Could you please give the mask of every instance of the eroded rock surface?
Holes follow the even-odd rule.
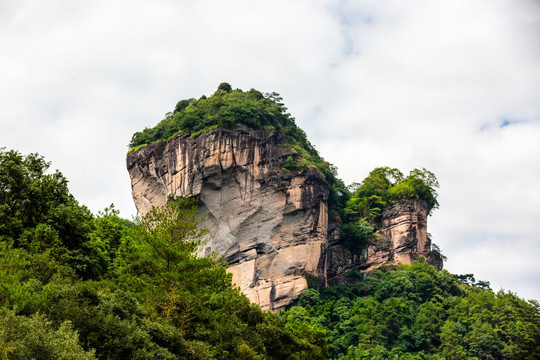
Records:
[[[127,165],[132,183],[132,192],[136,207],[141,214],[147,213],[153,205],[158,206],[165,204],[169,195],[184,196],[199,196],[199,212],[208,214],[202,226],[210,229],[209,239],[200,250],[202,255],[215,251],[224,256],[235,283],[250,300],[265,309],[276,311],[284,308],[297,298],[308,286],[306,278],[318,280],[320,285],[346,282],[346,273],[352,270],[367,272],[389,262],[409,264],[419,256],[429,259],[430,244],[427,234],[427,204],[421,200],[400,201],[384,212],[381,228],[376,239],[359,255],[340,245],[339,236],[341,223],[338,217],[327,209],[328,185],[320,173],[312,167],[298,173],[281,170],[282,161],[289,156],[297,156],[283,144],[283,135],[274,131],[239,128],[235,130],[217,129],[193,138],[187,133],[178,135],[167,144],[158,141],[128,154]]]
[[[306,273],[322,274],[321,254],[325,251],[327,232],[327,209],[328,185],[317,170],[309,169],[301,173],[290,173],[280,169],[284,158],[295,155],[288,148],[281,146],[284,136],[273,131],[240,129],[233,131],[225,129],[217,129],[192,139],[188,134],[180,134],[166,145],[160,141],[128,154],[127,164],[132,182],[132,193],[137,208],[142,215],[148,212],[153,205],[164,205],[169,194],[181,196],[200,196],[199,213],[207,213],[206,221],[201,225],[210,229],[210,238],[201,251],[204,255],[214,251],[225,256],[234,281],[252,302],[259,304],[264,309],[277,310],[283,308],[307,289]]]
[[[410,264],[419,257],[441,268],[442,264],[437,262],[430,257],[431,242],[427,233],[427,218],[430,211],[425,201],[417,199],[415,200],[402,200],[387,208],[382,215],[382,226],[377,232],[376,238],[371,241],[361,254],[353,252],[336,241],[330,243],[327,258],[327,277],[330,284],[344,283],[346,274],[351,270],[356,270],[366,274],[386,263],[401,264]]]

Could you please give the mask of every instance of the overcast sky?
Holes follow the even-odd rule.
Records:
[[[156,124],[181,99],[213,94],[220,82],[228,82],[235,88],[280,92],[289,110],[324,158],[336,165],[345,183],[359,182],[376,166],[392,166],[406,172],[423,166],[436,174],[440,182],[439,197],[440,207],[429,220],[428,230],[448,258],[445,268],[456,274],[474,273],[477,279],[490,281],[494,290],[505,288],[527,299],[540,297],[540,2],[536,0],[489,0],[407,1],[403,0],[221,1],[0,0],[0,147],[40,153],[68,178],[73,195],[95,212],[113,203],[127,219],[135,213],[125,159],[132,133]]]

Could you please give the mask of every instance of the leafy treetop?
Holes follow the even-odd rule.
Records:
[[[222,82],[212,96],[202,96],[198,100],[193,98],[180,100],[173,111],[166,114],[164,119],[152,128],[146,128],[141,132],[136,132],[133,136],[129,146],[133,148],[160,140],[166,141],[181,132],[190,131],[194,136],[217,127],[233,128],[238,124],[243,124],[254,129],[269,129],[278,130],[286,136],[287,143],[301,145],[310,155],[316,155],[316,151],[308,141],[304,132],[296,126],[294,119],[287,111],[279,94],[275,92],[264,94],[257,90],[251,89],[245,92],[240,89],[233,90],[230,84]]]
[[[337,176],[336,168],[324,160],[308,140],[304,131],[296,125],[295,120],[288,112],[282,101],[282,97],[276,92],[264,94],[252,88],[248,92],[237,89],[233,90],[230,84],[222,82],[212,96],[180,100],[173,111],[166,114],[165,118],[152,128],[146,128],[142,131],[134,134],[129,145],[132,150],[159,140],[168,141],[178,134],[190,130],[192,137],[219,127],[232,129],[238,124],[242,124],[254,129],[276,130],[284,135],[285,143],[296,155],[286,159],[283,165],[283,171],[300,171],[310,166],[316,167],[325,178],[330,185],[330,207],[337,210],[342,209],[347,198],[347,190],[344,184]]]
[[[410,171],[409,175],[405,177],[401,171],[395,168],[385,167],[379,167],[371,171],[361,184],[354,184],[351,186],[353,193],[347,203],[345,209],[348,218],[356,220],[360,219],[364,220],[377,222],[381,220],[382,212],[385,207],[392,204],[401,199],[422,199],[427,203],[430,213],[434,209],[438,208],[437,194],[436,190],[439,186],[438,181],[434,174],[424,168],[420,170],[416,169]]]

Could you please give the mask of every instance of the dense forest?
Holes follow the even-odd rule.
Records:
[[[524,301],[511,292],[492,292],[487,281],[476,281],[472,274],[455,276],[444,270],[439,270],[420,259],[409,266],[403,265],[375,270],[363,280],[350,287],[340,286],[306,290],[300,297],[297,305],[280,314],[286,321],[287,328],[303,327],[317,330],[324,333],[332,358],[355,359],[434,359],[540,359],[540,307],[537,301]]]
[[[246,299],[231,283],[231,278],[219,256],[197,257],[194,252],[207,230],[197,228],[195,199],[174,199],[164,208],[156,208],[144,217],[130,221],[121,219],[112,205],[95,216],[69,193],[66,180],[60,172],[46,173],[50,164],[37,154],[24,155],[2,149],[0,153],[0,349],[0,359],[333,359],[540,359],[540,305],[535,301],[525,301],[510,292],[493,292],[486,281],[476,281],[471,274],[455,276],[419,260],[409,266],[383,267],[349,287],[341,286],[307,290],[292,307],[278,315],[262,311]]]
[[[231,283],[231,278],[219,257],[197,257],[193,252],[206,232],[197,228],[196,206],[193,200],[178,199],[140,219],[133,221],[122,220],[112,205],[95,216],[69,193],[65,177],[60,172],[46,173],[50,164],[37,154],[23,156],[16,151],[1,149],[0,154],[0,304],[0,359],[320,359],[327,359],[327,348],[321,333],[307,329],[290,330],[285,325],[284,320],[251,304]]]
[[[122,219],[113,205],[95,214],[79,203],[69,191],[67,179],[58,171],[49,171],[50,164],[38,154],[21,155],[17,150],[0,150],[0,359],[379,359],[540,359],[540,305],[535,301],[526,301],[509,292],[492,292],[487,281],[477,281],[472,274],[454,275],[419,260],[408,266],[386,265],[368,275],[358,273],[350,274],[358,280],[351,285],[309,289],[302,294],[295,305],[278,314],[263,311],[252,303],[233,285],[222,258],[214,254],[206,257],[196,256],[195,251],[204,240],[208,229],[200,228],[196,199],[171,198],[168,204],[132,220]],[[337,176],[335,168],[320,156],[288,113],[278,93],[264,94],[254,89],[244,92],[223,82],[212,96],[183,100],[156,126],[135,134],[130,145],[132,149],[156,141],[167,141],[180,132],[188,131],[193,137],[218,127],[235,128],[239,123],[252,128],[280,131],[295,155],[283,160],[282,171],[302,171],[311,166],[318,169],[330,185],[329,207],[343,222],[341,240],[344,245],[360,251],[376,233],[384,208],[402,199],[423,199],[431,212],[438,207],[436,176],[425,169],[415,169],[405,176],[400,170],[386,167],[376,168],[360,183],[347,187]],[[435,254],[443,257],[435,246]]]

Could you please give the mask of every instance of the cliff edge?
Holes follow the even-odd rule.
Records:
[[[199,196],[200,213],[207,213],[206,219],[201,225],[210,229],[210,238],[201,250],[201,255],[215,251],[224,256],[234,281],[251,301],[260,305],[264,309],[276,310],[283,308],[307,289],[306,274],[319,275],[323,273],[323,257],[326,247],[328,213],[327,208],[328,186],[321,174],[312,167],[300,172],[288,172],[281,169],[282,162],[289,156],[295,156],[291,150],[283,146],[283,137],[279,132],[266,130],[252,130],[244,127],[236,130],[216,129],[193,138],[187,133],[179,134],[167,144],[159,142],[144,147],[127,155],[127,165],[132,183],[132,193],[138,211],[144,215],[154,205],[164,205],[170,193],[176,196]]]
[[[199,251],[203,255],[216,252],[224,256],[235,283],[250,300],[265,309],[276,311],[286,307],[308,288],[308,278],[315,286],[344,282],[350,270],[368,272],[388,262],[409,264],[417,257],[429,258],[430,243],[427,234],[428,207],[423,200],[403,200],[384,210],[381,228],[362,253],[355,253],[340,243],[340,219],[329,219],[328,203],[329,185],[317,169],[310,167],[296,171],[284,171],[282,166],[285,159],[298,156],[286,146],[282,133],[271,130],[255,130],[240,125],[234,130],[220,128],[192,137],[190,132],[180,133],[167,143],[159,141],[130,152],[127,158],[127,167],[131,178],[133,199],[139,212],[143,215],[153,207],[165,204],[169,195],[180,196],[199,196],[199,212],[208,214],[202,225],[210,229],[209,239]]]

